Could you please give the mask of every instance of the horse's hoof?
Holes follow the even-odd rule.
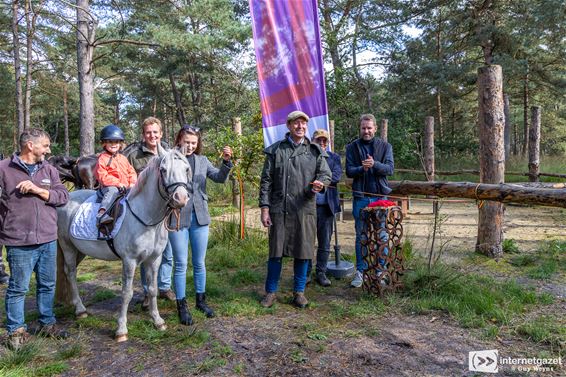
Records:
[[[128,340],[128,338],[127,334],[123,334],[119,335],[118,334],[115,336],[115,340],[118,342],[124,342]]]
[[[76,318],[78,319],[87,318],[88,316],[88,314],[85,310],[84,312],[78,313],[76,314]]]
[[[160,325],[156,325],[157,330],[162,331],[168,330],[167,329],[167,325],[164,323]]]

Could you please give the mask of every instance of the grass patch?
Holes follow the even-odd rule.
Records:
[[[104,329],[109,328],[110,324],[116,323],[110,318],[105,318],[105,317],[89,315],[88,317],[84,318],[77,318],[76,323],[81,327],[92,329]]]
[[[521,287],[513,281],[499,282],[490,277],[460,273],[447,266],[438,264],[430,272],[422,262],[405,276],[405,294],[408,299],[405,303],[405,308],[411,312],[424,313],[435,310],[445,311],[453,316],[463,327],[485,327],[491,325],[499,326],[509,324],[512,317],[524,312],[533,305],[548,303],[548,296],[538,295],[532,290]]]
[[[557,275],[566,275],[566,242],[554,240],[544,244],[536,253],[520,255],[514,257],[508,262],[517,267],[526,267],[521,272],[528,277],[533,279],[544,280],[552,279]]]
[[[92,301],[94,303],[108,300],[117,297],[117,295],[111,290],[104,288],[100,288],[94,295]]]
[[[226,365],[226,360],[222,358],[217,357],[215,354],[204,359],[203,361],[196,364],[191,368],[191,371],[198,375],[201,374],[211,372],[217,368],[221,367]]]
[[[544,343],[555,347],[559,347],[564,344],[566,344],[566,324],[563,318],[561,319],[551,316],[539,316],[534,319],[519,325],[516,329],[517,334],[538,343]]]
[[[5,377],[33,377],[34,375],[33,371],[26,367],[22,366],[15,366],[17,367],[7,368],[0,368],[0,376]]]
[[[247,269],[243,269],[235,272],[230,278],[230,282],[232,286],[245,286],[259,283],[263,281],[263,275],[259,271]]]
[[[504,253],[511,254],[515,254],[520,252],[519,248],[515,240],[511,239],[505,239],[502,244],[502,248]]]
[[[58,361],[39,367],[34,370],[34,376],[45,377],[58,375],[66,371],[70,368],[66,362],[62,361]]]
[[[210,333],[204,330],[199,330],[194,326],[188,327],[181,324],[173,336],[170,331],[165,331],[168,335],[167,341],[177,345],[178,348],[183,349],[187,347],[197,349],[202,347],[209,341],[210,337]]]
[[[78,357],[82,354],[83,346],[79,343],[73,343],[57,351],[56,359],[60,360],[64,360],[71,359],[77,357]]]
[[[220,307],[220,312],[224,315],[234,317],[254,317],[260,314],[265,312],[264,308],[260,307],[258,301],[250,298],[244,297],[239,297],[232,300],[223,302]]]
[[[7,369],[19,366],[22,366],[29,363],[36,357],[40,355],[43,341],[38,339],[25,344],[17,351],[6,349],[6,352],[0,360],[0,370]]]
[[[94,280],[96,278],[96,274],[92,272],[88,272],[90,273],[85,273],[77,276],[77,282],[81,283],[82,282],[86,282]]]
[[[207,266],[209,266],[209,270],[225,272],[228,269],[254,268],[266,263],[268,252],[268,245],[266,233],[257,230],[247,229],[246,238],[242,240],[240,238],[240,227],[238,223],[232,222],[217,222],[213,223],[207,256]]]
[[[328,303],[329,312],[328,319],[332,321],[354,318],[358,318],[362,319],[377,316],[385,312],[386,306],[383,301],[378,298],[369,295],[365,295],[356,301],[333,300]]]
[[[512,257],[509,261],[510,264],[514,266],[520,267],[531,266],[536,264],[537,257],[535,255],[529,254],[523,254],[521,255],[517,255]]]
[[[157,344],[164,340],[170,339],[170,336],[167,331],[162,331],[157,329],[151,321],[147,320],[133,320],[128,323],[128,335],[133,338],[137,338],[147,343]]]

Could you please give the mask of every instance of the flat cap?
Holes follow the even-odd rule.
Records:
[[[323,137],[329,140],[330,139],[329,134],[326,130],[322,129],[317,129],[313,134],[312,138],[313,140],[319,138],[319,137]]]
[[[294,121],[299,118],[304,118],[308,123],[309,119],[309,116],[303,112],[298,110],[297,110],[288,114],[287,119],[287,124]]]

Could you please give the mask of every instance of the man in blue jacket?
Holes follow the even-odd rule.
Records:
[[[360,215],[361,210],[369,204],[382,198],[391,192],[388,182],[387,177],[393,174],[394,168],[393,150],[390,144],[375,136],[376,130],[376,120],[372,114],[363,114],[360,119],[360,137],[346,146],[346,176],[353,179],[352,189],[353,193],[353,214],[355,221],[356,238],[355,242],[356,262],[356,272],[351,286],[360,288],[363,283],[363,271],[366,267],[362,258],[360,241],[363,225]]]
[[[36,273],[37,288],[36,293],[39,318],[38,335],[65,337],[67,333],[54,327],[56,321],[53,310],[56,276],[56,262],[57,216],[56,207],[66,204],[68,200],[68,192],[61,182],[56,168],[45,161],[45,155],[50,153],[50,144],[49,135],[43,130],[32,128],[24,131],[21,135],[19,141],[21,152],[14,154],[11,159],[6,159],[0,162],[0,244],[5,245],[11,274],[5,296],[6,324],[8,335],[8,346],[18,350],[29,337],[24,317],[24,303],[32,272]]]
[[[330,286],[331,282],[326,275],[326,271],[330,250],[330,246],[334,223],[334,218],[336,213],[341,211],[340,207],[337,187],[342,174],[341,160],[339,155],[327,150],[330,137],[327,131],[323,129],[317,129],[313,135],[313,142],[319,145],[328,155],[327,162],[332,174],[330,186],[322,193],[317,193],[316,197],[317,211],[317,241],[318,245],[317,250],[315,281],[320,285],[324,287]],[[312,268],[312,263],[309,259],[309,266],[307,275],[310,279]]]

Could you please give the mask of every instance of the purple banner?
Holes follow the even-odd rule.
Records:
[[[317,128],[328,129],[328,116],[317,6],[316,0],[250,0],[259,85],[261,110],[263,115],[264,143],[267,146],[282,138],[286,131],[286,115],[292,111],[301,110],[311,117],[309,124],[310,135]]]

